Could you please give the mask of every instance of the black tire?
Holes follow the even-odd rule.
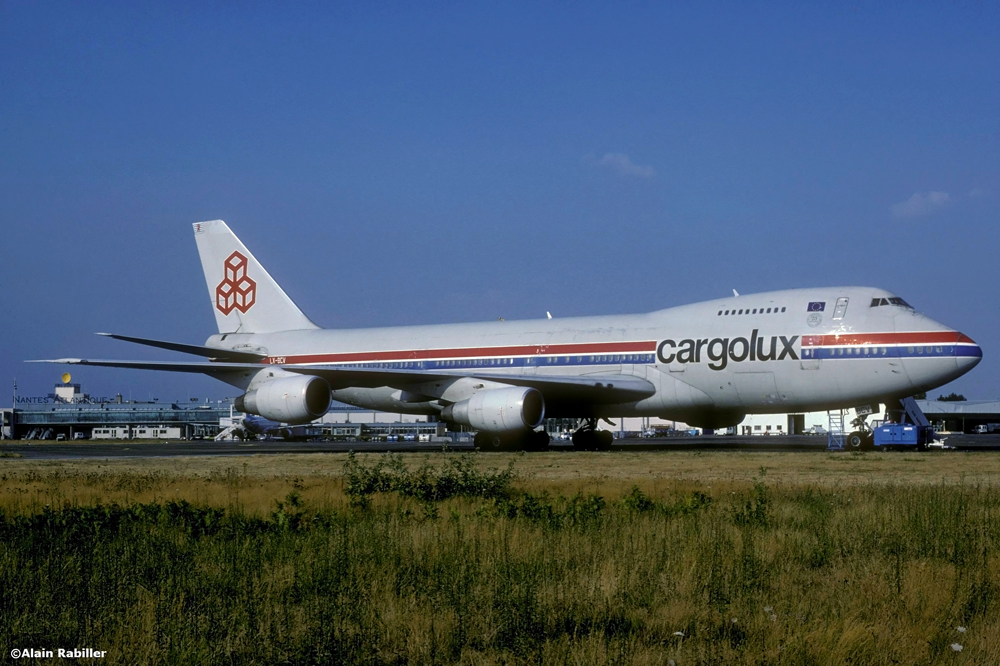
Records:
[[[864,432],[856,431],[849,434],[845,439],[845,443],[848,448],[854,451],[866,450]]]
[[[595,442],[594,431],[588,430],[579,430],[573,433],[572,438],[574,449],[580,451],[584,451],[593,450]]]
[[[530,431],[524,441],[525,443],[524,448],[528,451],[545,451],[549,449],[550,437],[546,431]]]
[[[527,449],[530,444],[530,440],[526,437],[520,434],[515,434],[481,431],[476,433],[474,440],[474,444],[478,450],[498,452]]]
[[[609,431],[579,430],[573,434],[572,441],[576,450],[587,451],[596,451],[609,450],[613,439],[612,435]]]

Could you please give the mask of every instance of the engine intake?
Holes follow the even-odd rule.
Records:
[[[478,430],[494,432],[512,432],[532,429],[540,425],[544,417],[545,408],[543,395],[537,389],[522,387],[501,388],[478,392],[468,399],[447,406],[441,413],[442,419],[469,426]]]
[[[330,387],[323,378],[312,376],[300,376],[273,379],[237,398],[234,405],[240,411],[261,416],[271,420],[295,425],[309,423],[324,415],[329,408],[331,401]]]

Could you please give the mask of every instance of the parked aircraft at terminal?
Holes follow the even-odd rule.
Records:
[[[799,289],[730,297],[642,314],[346,330],[321,329],[305,316],[222,220],[194,223],[195,237],[219,331],[200,346],[108,334],[114,338],[205,357],[208,362],[163,362],[63,359],[48,362],[207,374],[242,390],[238,409],[287,424],[307,423],[325,414],[333,398],[356,406],[390,412],[429,415],[477,429],[477,444],[496,447],[545,446],[548,436],[535,430],[546,416],[586,419],[573,442],[584,449],[610,444],[610,434],[595,430],[599,419],[650,415],[710,429],[736,425],[749,413],[806,412],[888,402],[939,387],[970,371],[982,358],[981,348],[967,336],[920,313],[895,294],[869,286]]]

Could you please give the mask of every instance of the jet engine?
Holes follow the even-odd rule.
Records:
[[[509,432],[529,430],[540,425],[544,417],[545,408],[543,395],[535,389],[522,387],[482,390],[467,399],[448,406],[441,413],[441,419],[469,426],[478,430],[494,432]]]
[[[274,421],[291,424],[304,424],[315,420],[326,413],[331,402],[330,387],[324,379],[314,376],[296,376],[273,379],[265,382],[257,388],[248,392],[236,399],[234,405],[240,411],[260,416]]]

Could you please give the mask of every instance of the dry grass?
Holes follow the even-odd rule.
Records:
[[[0,497],[4,533],[0,542],[0,644],[11,645],[84,645],[111,650],[107,663],[413,663],[844,664],[999,663],[1000,648],[1000,464],[989,454],[667,453],[476,455],[478,467],[504,469],[511,462],[518,475],[511,495],[502,501],[459,496],[432,503],[390,492],[352,498],[343,474],[346,455],[108,461],[4,461]],[[439,467],[455,457],[410,455],[402,461]],[[122,504],[122,515],[86,509],[98,504]],[[359,464],[370,467],[384,456],[358,455]],[[191,509],[164,509],[180,499],[192,503]]]
[[[688,479],[700,481],[752,479],[761,467],[767,467],[769,478],[782,483],[827,485],[861,481],[879,483],[963,483],[1000,484],[1000,456],[987,452],[936,451],[921,453],[872,452],[860,453],[712,451],[596,452],[584,453],[567,451],[540,453],[476,453],[482,466],[503,468],[512,463],[519,474],[550,480],[587,478],[658,479]],[[152,473],[160,472],[180,476],[204,477],[234,469],[251,476],[341,476],[348,454],[319,453],[315,454],[257,455],[236,457],[218,456],[45,460],[29,459],[5,460],[0,468],[8,474],[63,472],[72,473],[102,471]],[[436,454],[398,454],[408,461],[440,463],[447,457]],[[375,459],[384,454],[357,454],[358,459]]]
[[[949,485],[1000,486],[1000,457],[989,453],[934,452],[921,454],[861,453],[684,452],[602,453],[559,452],[527,454],[474,454],[480,469],[503,469],[512,464],[522,489],[557,494],[598,493],[614,500],[636,484],[645,492],[655,494],[662,488],[724,489],[734,484],[741,488],[765,471],[770,485],[806,485],[824,489],[860,485]],[[200,457],[54,460],[6,459],[0,466],[0,507],[58,505],[66,502],[88,504],[183,500],[208,506],[227,507],[236,504],[257,513],[271,510],[274,500],[294,490],[302,493],[310,504],[331,508],[344,504],[340,483],[348,453],[233,457]],[[409,465],[440,465],[457,454],[400,454]],[[378,461],[384,454],[357,454],[358,461]]]

